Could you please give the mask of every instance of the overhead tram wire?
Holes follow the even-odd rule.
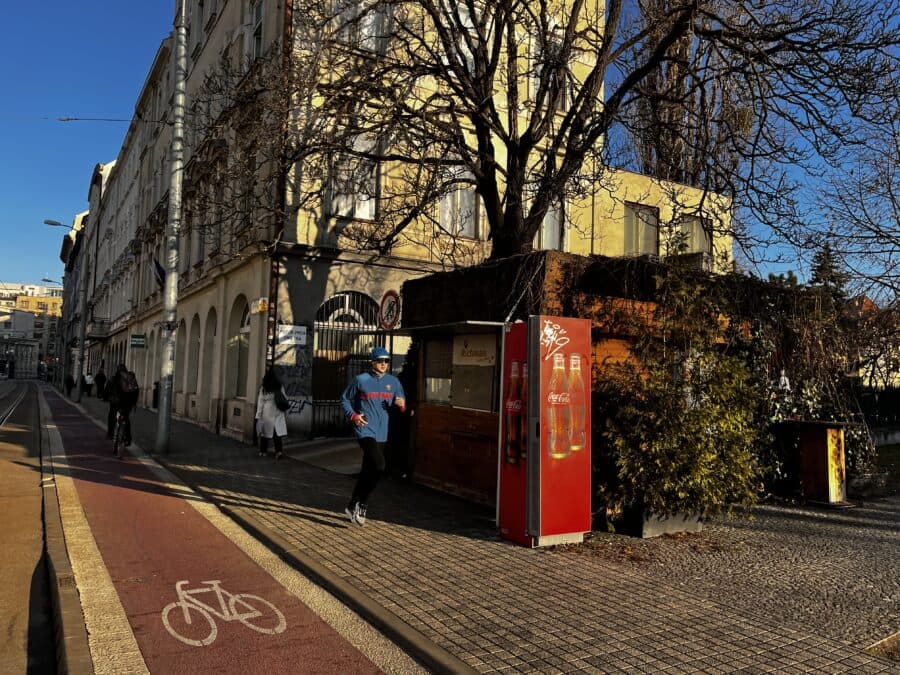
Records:
[[[114,118],[92,117],[85,117],[65,116],[52,118],[48,117],[44,117],[41,119],[56,121],[66,123],[79,121],[102,122],[111,122],[116,123],[137,121],[154,124],[172,124],[172,122],[165,120],[152,120],[144,118],[136,114],[134,118]]]

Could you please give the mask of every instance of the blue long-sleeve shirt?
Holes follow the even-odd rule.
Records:
[[[387,373],[380,376],[370,371],[356,376],[344,391],[341,397],[342,408],[349,420],[355,413],[361,413],[366,417],[368,424],[353,427],[357,437],[372,437],[379,442],[386,442],[388,434],[388,412],[397,397],[406,398],[402,386],[396,377]]]

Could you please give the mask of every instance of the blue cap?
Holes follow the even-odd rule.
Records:
[[[382,358],[390,358],[390,354],[386,348],[380,346],[374,348],[371,353],[371,357],[370,357],[372,361]]]

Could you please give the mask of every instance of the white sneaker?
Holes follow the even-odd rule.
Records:
[[[366,521],[366,517],[367,509],[366,505],[361,503],[357,505],[355,511],[355,516],[354,521],[360,526],[364,525]]]
[[[344,510],[344,512],[348,517],[351,523],[356,523],[356,505],[352,508],[348,505]]]

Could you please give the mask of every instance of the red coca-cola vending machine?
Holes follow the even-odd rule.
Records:
[[[502,538],[530,547],[579,542],[591,527],[590,369],[591,339],[589,320],[541,315],[505,327],[503,341],[499,443],[497,519]]]

